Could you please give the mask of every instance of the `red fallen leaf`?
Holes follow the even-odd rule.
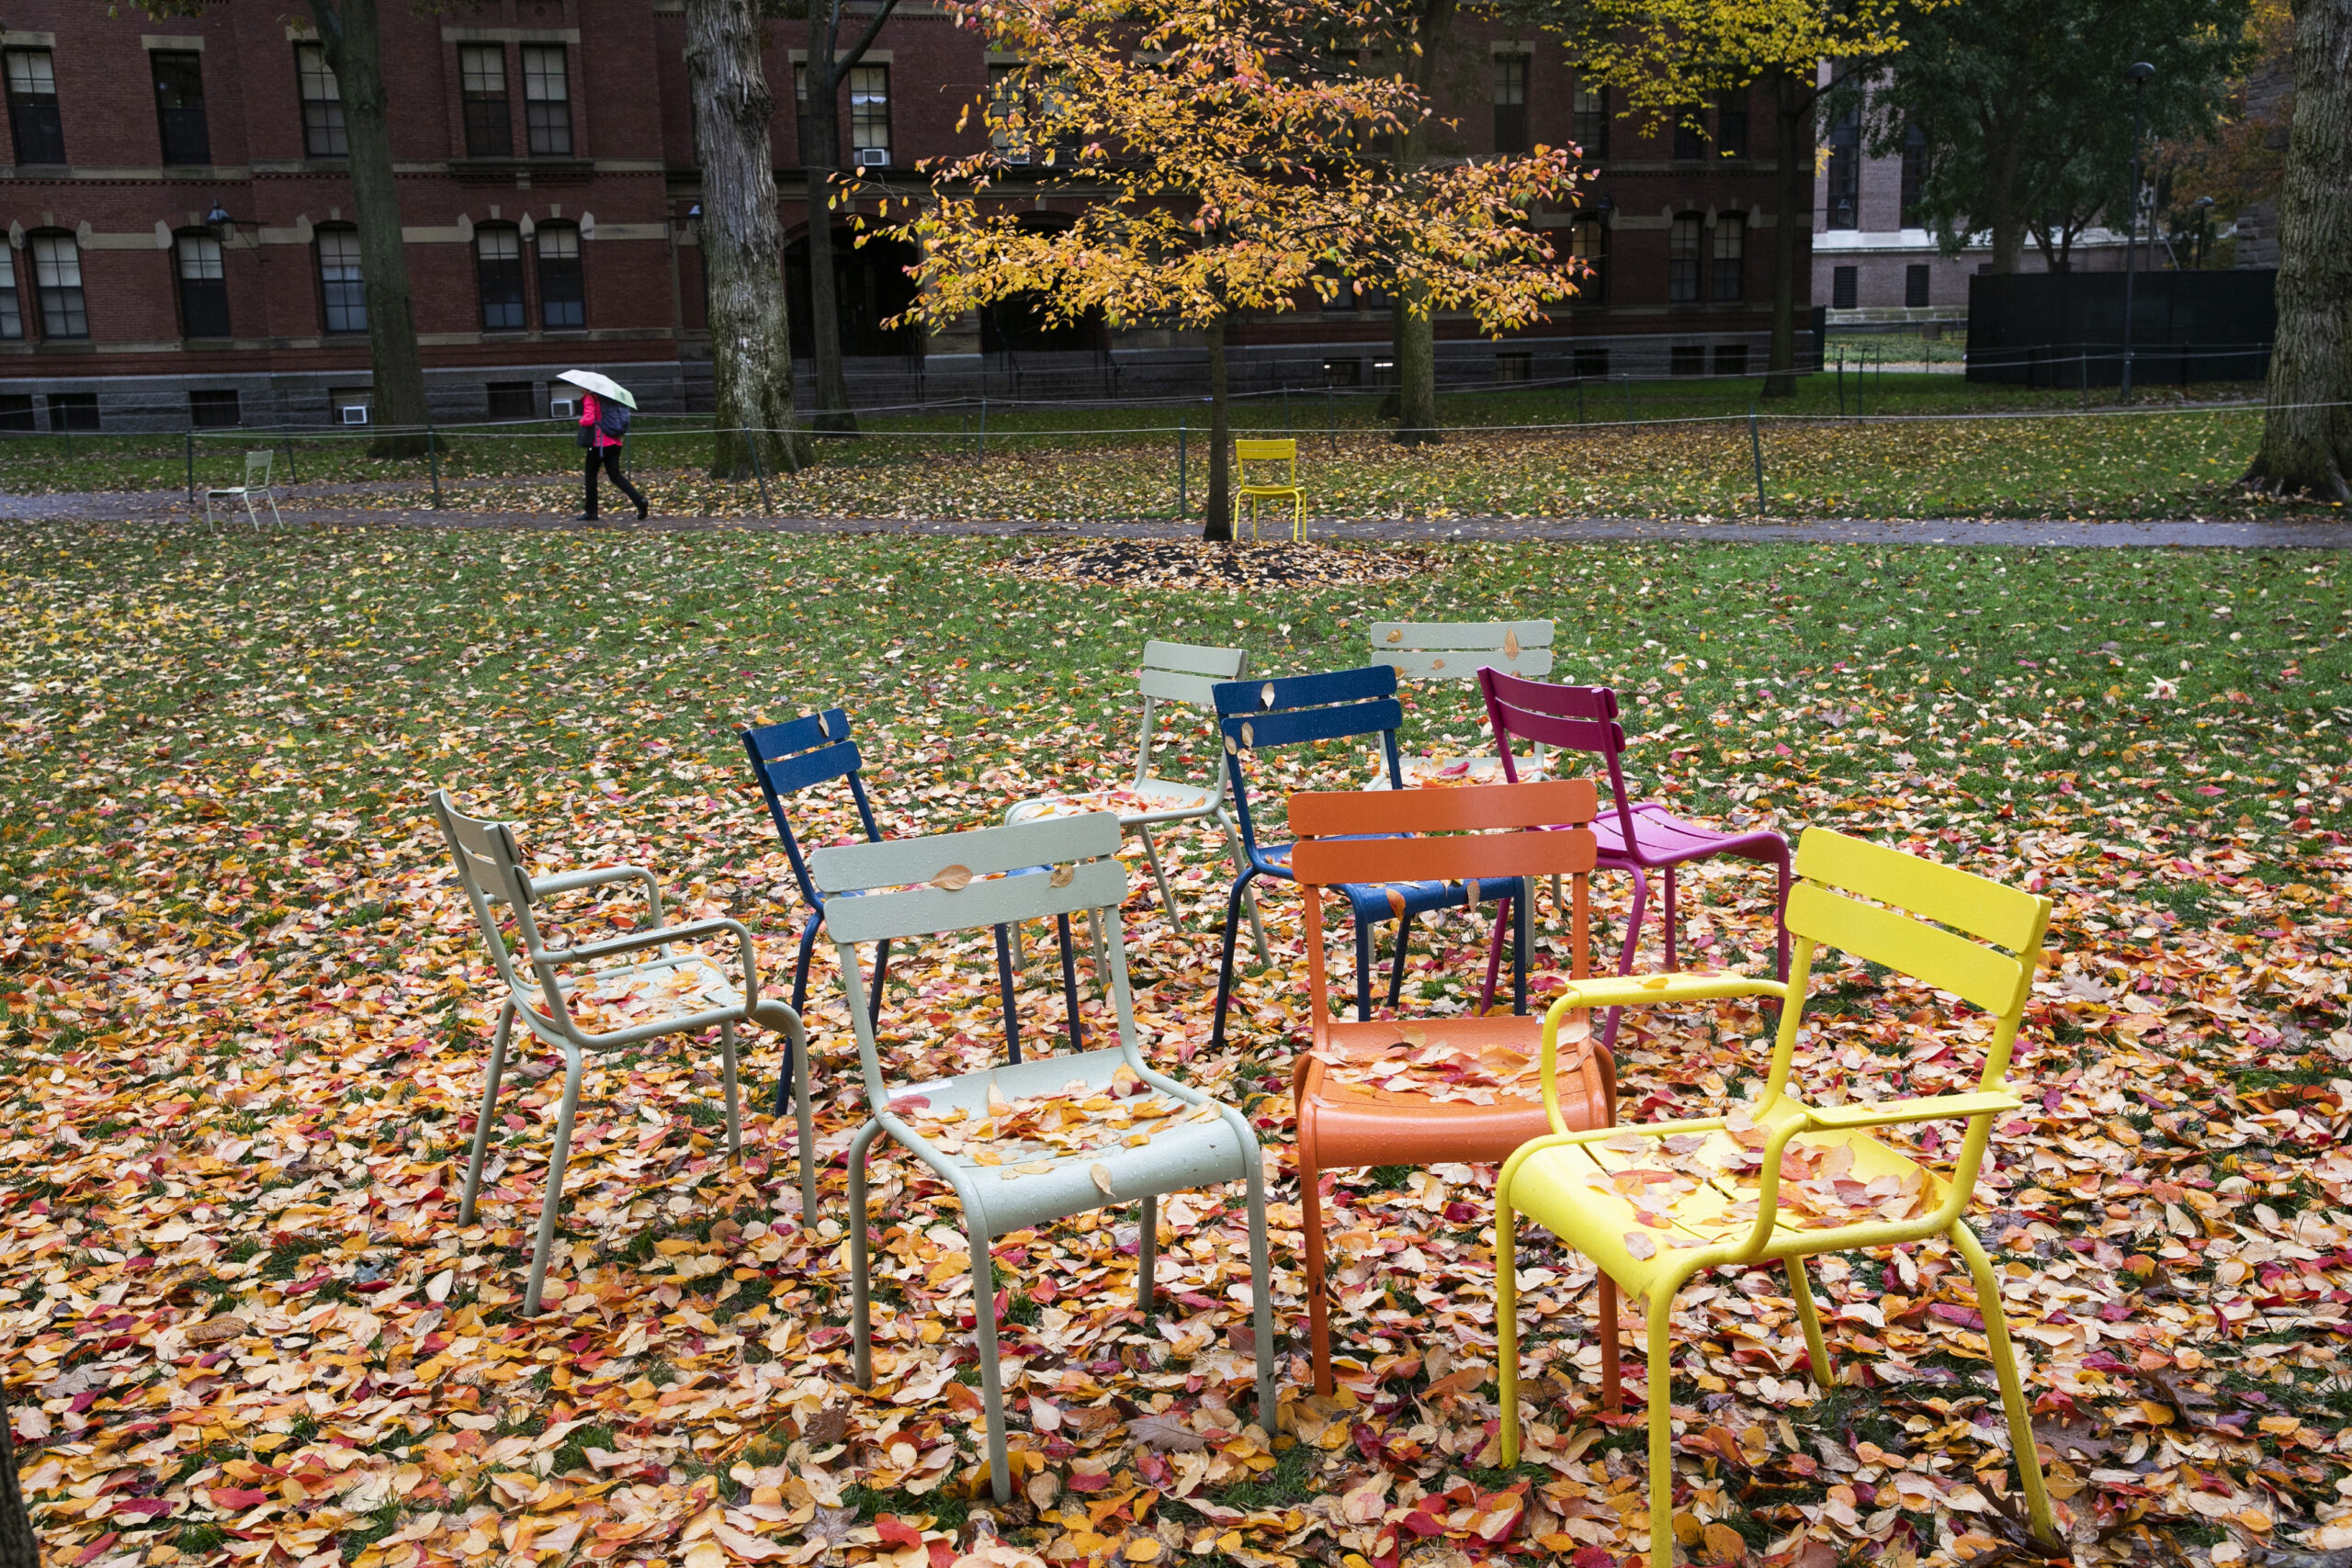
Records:
[[[1107,1472],[1091,1472],[1074,1471],[1065,1479],[1066,1489],[1077,1492],[1094,1492],[1102,1490],[1107,1487],[1110,1478]]]
[[[1050,1304],[1057,1298],[1059,1292],[1050,1276],[1039,1280],[1031,1287],[1029,1292],[1033,1300],[1041,1304]]]
[[[268,1493],[256,1488],[220,1487],[209,1489],[209,1496],[214,1506],[224,1511],[238,1511],[256,1506],[268,1500]]]
[[[82,1568],[105,1554],[119,1538],[119,1532],[108,1531],[71,1560],[74,1568]]]
[[[1944,1303],[1936,1303],[1929,1308],[1929,1314],[1939,1319],[1978,1331],[1984,1329],[1984,1320],[1977,1309]]]
[[[923,1540],[920,1530],[891,1515],[883,1515],[876,1517],[875,1527],[883,1542],[895,1547],[920,1546]]]
[[[897,1097],[888,1102],[888,1109],[895,1114],[905,1114],[928,1109],[932,1103],[927,1097],[919,1095]]]
[[[112,1509],[114,1515],[119,1517],[151,1517],[169,1514],[174,1506],[169,1500],[163,1498],[139,1498],[116,1502]]]
[[[1447,1528],[1444,1522],[1417,1506],[1400,1523],[1418,1537],[1428,1538],[1442,1535]]]
[[[2224,791],[2220,787],[2210,784],[2200,784],[2195,788],[2194,793],[2203,795],[2211,796],[2222,795]]]
[[[929,1542],[927,1547],[930,1568],[950,1568],[956,1560],[956,1553],[948,1542],[942,1540],[933,1540]]]

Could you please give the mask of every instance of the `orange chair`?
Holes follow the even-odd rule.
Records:
[[[1322,889],[1346,884],[1458,882],[1475,908],[1480,882],[1572,875],[1572,974],[1585,977],[1589,931],[1589,874],[1595,863],[1596,790],[1588,779],[1459,788],[1294,794],[1287,806],[1296,840],[1292,862],[1304,899],[1312,1043],[1295,1062],[1293,1078],[1313,1369],[1317,1392],[1333,1392],[1319,1175],[1327,1169],[1390,1164],[1499,1163],[1524,1143],[1552,1130],[1546,1108],[1579,1130],[1611,1125],[1615,1108],[1613,1061],[1589,1032],[1575,1051],[1563,1052],[1554,1084],[1537,1083],[1543,1021],[1508,1014],[1347,1022],[1330,1015],[1320,901]],[[1613,1401],[1618,1364],[1615,1287],[1603,1275],[1600,1298],[1604,1383]]]

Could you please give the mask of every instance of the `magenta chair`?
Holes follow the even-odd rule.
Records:
[[[1614,689],[1552,684],[1481,668],[1478,676],[1506,780],[1518,782],[1510,744],[1521,739],[1560,750],[1587,752],[1605,760],[1610,793],[1591,828],[1598,840],[1595,871],[1623,870],[1634,878],[1634,897],[1617,973],[1632,974],[1648,896],[1649,872],[1664,873],[1665,968],[1677,969],[1677,866],[1723,854],[1777,868],[1777,978],[1786,980],[1791,953],[1784,915],[1790,888],[1791,849],[1783,835],[1767,829],[1740,834],[1722,832],[1681,820],[1657,802],[1628,803],[1620,761],[1626,744]],[[1610,1010],[1604,1028],[1603,1045],[1613,1043],[1621,1010]],[[1492,1008],[1493,964],[1490,960],[1488,990],[1482,1006]]]

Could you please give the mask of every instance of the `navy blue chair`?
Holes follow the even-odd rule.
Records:
[[[1385,665],[1294,677],[1218,683],[1212,692],[1224,739],[1230,786],[1247,863],[1228,896],[1212,1044],[1222,1045],[1232,982],[1238,911],[1252,881],[1261,876],[1292,881],[1291,843],[1262,844],[1258,838],[1242,762],[1245,753],[1286,746],[1378,735],[1389,788],[1402,787],[1396,736],[1402,716],[1396,668]],[[1356,961],[1356,998],[1359,1021],[1369,1021],[1373,926],[1384,919],[1398,921],[1387,1004],[1398,1005],[1410,921],[1424,911],[1493,901],[1501,914],[1513,915],[1514,1010],[1527,1011],[1528,902],[1522,878],[1473,884],[1433,882],[1340,886],[1352,912]]]
[[[811,954],[824,918],[825,899],[816,887],[786,807],[786,797],[834,779],[847,781],[867,842],[878,841],[882,837],[862,780],[862,759],[844,710],[833,708],[778,724],[744,729],[740,735],[773,821],[785,847],[800,896],[810,910],[801,934],[794,968],[793,1005],[796,1015],[805,1011]],[[997,926],[994,934],[1008,1054],[1012,1064],[1022,1060],[1014,1002],[1014,969],[1007,928]],[[1066,914],[1057,922],[1072,1050],[1083,1050],[1069,922]],[[869,1023],[877,1021],[891,950],[888,940],[879,942],[869,1009]],[[782,1112],[793,1074],[788,1053],[776,1091],[776,1111]]]

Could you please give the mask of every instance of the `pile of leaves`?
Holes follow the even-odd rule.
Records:
[[[1216,543],[1161,540],[1112,540],[1049,547],[1031,546],[1001,560],[995,569],[1016,578],[1063,584],[1181,591],[1212,589],[1253,592],[1306,586],[1369,586],[1398,581],[1434,565],[1427,552],[1288,543]]]
[[[680,918],[734,912],[762,935],[764,987],[783,988],[802,910],[732,730],[837,702],[853,710],[877,809],[893,835],[996,822],[1012,800],[1133,776],[1132,661],[1146,637],[1242,643],[1272,671],[1361,662],[1371,620],[1556,615],[1563,678],[1613,679],[1637,736],[1632,787],[1710,823],[1841,827],[2052,896],[2058,910],[2014,1072],[2029,1104],[2000,1126],[1974,1215],[2001,1271],[2061,1517],[2081,1562],[2254,1561],[2266,1550],[2352,1545],[2347,990],[2344,607],[2327,563],[2184,554],[1464,548],[1407,582],[1280,596],[1062,587],[988,572],[1004,547],[967,541],[381,535],[193,538],[56,527],[0,544],[0,600],[17,628],[0,674],[0,1022],[6,1030],[5,1378],[29,1495],[51,1560],[79,1564],[571,1562],[953,1564],[1627,1562],[1646,1540],[1641,1423],[1600,1411],[1594,1269],[1536,1233],[1519,1250],[1530,1424],[1522,1465],[1498,1468],[1491,1168],[1383,1168],[1327,1177],[1339,1391],[1307,1393],[1287,1088],[1306,1009],[1296,895],[1265,892],[1271,965],[1244,964],[1227,1044],[1208,1043],[1227,852],[1213,831],[1160,835],[1183,924],[1169,923],[1138,862],[1120,922],[1151,1060],[1245,1110],[1265,1143],[1278,1345],[1254,1342],[1241,1192],[1216,1188],[1163,1201],[1148,1314],[1133,1205],[992,1239],[1017,1490],[999,1506],[982,1482],[968,1255],[954,1207],[924,1168],[886,1151],[876,1162],[873,1380],[857,1384],[850,1348],[844,1153],[866,1110],[831,955],[811,978],[820,1207],[800,1213],[792,1122],[771,1114],[778,1043],[748,1032],[744,1158],[729,1161],[717,1041],[668,1041],[589,1063],[544,1312],[519,1309],[563,1077],[558,1057],[521,1042],[493,1117],[476,1223],[457,1222],[499,991],[424,802],[443,784],[516,819],[537,863],[655,866]],[[1816,1389],[1777,1270],[1702,1279],[1677,1303],[1675,1530],[1696,1562],[2015,1562],[2018,1497],[1966,1269],[1939,1245],[1815,1263],[1838,1381]],[[1825,953],[1797,1069],[1814,1099],[1933,1094],[1973,1084],[1983,1030],[1899,976]],[[1001,1059],[993,944],[984,931],[896,952],[880,1036],[893,1094]],[[1631,1016],[1618,1047],[1627,1122],[1736,1108],[1757,1098],[1770,1017],[1736,1003]],[[1770,875],[1717,863],[1683,881],[1683,961],[1754,971],[1770,963]],[[1419,925],[1406,979],[1410,1011],[1454,1016],[1473,1005],[1488,927],[1457,912]],[[1269,836],[1284,790],[1363,782],[1361,745],[1253,763]],[[1022,1134],[1129,1136],[1136,1095],[992,1112]],[[1060,975],[1048,933],[1032,929],[1020,991],[1027,1051],[1060,1048]],[[1475,705],[1435,685],[1412,692],[1407,746],[1461,757],[1476,740]],[[793,807],[807,843],[856,832],[846,797],[821,790]],[[1158,772],[1204,774],[1216,740],[1170,718]],[[642,907],[582,896],[563,905],[575,937],[642,921]],[[1535,969],[1539,1000],[1570,962],[1547,897]],[[1614,953],[1628,889],[1600,878],[1599,949]],[[1115,1027],[1080,942],[1087,1038]],[[1279,1359],[1282,1407],[1253,1408],[1256,1354]],[[1936,1168],[1946,1128],[1905,1148]]]

